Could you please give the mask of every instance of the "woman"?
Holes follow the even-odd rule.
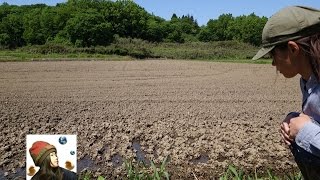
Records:
[[[272,65],[282,74],[287,78],[292,78],[298,74],[301,75],[300,84],[303,98],[302,109],[302,113],[294,112],[289,113],[281,124],[280,130],[283,140],[290,148],[295,158],[295,160],[305,180],[312,179],[320,179],[320,128],[319,124],[320,120],[320,34],[320,11],[312,8],[299,6],[291,6],[282,9],[273,15],[267,22],[263,30],[262,37],[262,47],[253,59],[258,59],[269,53],[273,60]]]
[[[40,170],[30,179],[33,180],[75,180],[77,179],[77,175],[73,172],[63,168],[59,167],[59,163],[57,155],[57,151],[55,147],[52,145],[46,142],[42,141],[36,141],[29,150],[31,156],[36,166],[40,166]]]

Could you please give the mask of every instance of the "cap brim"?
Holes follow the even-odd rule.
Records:
[[[272,50],[275,46],[272,46],[268,47],[262,47],[256,54],[252,59],[252,60],[256,60],[259,59],[264,56]]]

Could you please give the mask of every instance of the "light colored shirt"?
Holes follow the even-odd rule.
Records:
[[[296,144],[307,151],[319,157],[320,157],[320,83],[319,83],[314,75],[311,75],[308,81],[303,80],[301,77],[300,81],[300,85],[302,93],[303,99],[302,108],[302,112],[307,115],[311,117],[312,121],[305,124],[302,129],[300,129],[295,139]]]

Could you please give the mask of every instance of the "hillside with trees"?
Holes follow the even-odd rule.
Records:
[[[138,49],[137,51],[144,51],[145,56],[157,56],[153,52],[152,48],[156,46],[159,50],[171,43],[177,44],[190,44],[199,43],[203,45],[210,42],[231,41],[239,43],[245,43],[250,46],[255,47],[260,46],[262,29],[268,18],[257,16],[253,13],[249,15],[245,15],[234,17],[230,14],[222,14],[216,19],[210,19],[206,25],[199,26],[195,17],[189,14],[179,17],[174,13],[169,21],[148,12],[142,7],[130,0],[120,0],[116,1],[104,0],[69,0],[65,3],[61,3],[54,6],[49,6],[44,4],[26,5],[19,6],[3,3],[0,7],[0,16],[2,20],[0,23],[0,49],[14,49],[25,47],[29,50],[44,46],[54,46],[53,51],[57,51],[57,53],[75,51],[84,51],[83,48],[96,53],[97,49],[103,49],[104,53],[115,54],[129,54],[125,51],[136,51],[136,50],[127,49],[119,46],[119,42],[134,43],[138,42],[143,44],[144,50]]]

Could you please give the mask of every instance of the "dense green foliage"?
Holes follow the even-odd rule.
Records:
[[[47,43],[43,45],[38,45],[26,46],[12,50],[4,50],[0,51],[0,61],[22,61],[56,59],[86,59],[90,58],[95,59],[103,59],[107,60],[123,58],[124,59],[139,59],[150,58],[173,59],[187,59],[206,60],[236,62],[263,63],[271,63],[271,60],[266,60],[252,61],[251,59],[258,49],[258,48],[249,44],[236,41],[197,42],[186,42],[182,44],[180,43],[165,42],[159,43],[149,42],[141,39],[123,38],[116,36],[114,40],[110,45],[106,46],[76,47],[67,45],[51,43]]]
[[[17,6],[4,3],[0,6],[0,17],[2,20],[0,23],[0,47],[13,49],[29,45],[60,44],[76,47],[86,47],[107,46],[113,43],[117,37],[133,39],[140,39],[151,42],[160,42],[171,43],[223,41],[234,40],[251,44],[256,46],[260,45],[262,28],[267,20],[266,16],[261,18],[253,14],[234,17],[230,14],[223,14],[217,19],[208,21],[207,25],[199,26],[195,18],[190,15],[184,15],[180,17],[173,13],[171,20],[167,20],[149,13],[143,8],[132,1],[128,0],[120,0],[116,1],[106,0],[69,0],[65,3],[61,3],[54,6],[50,6],[43,4]]]

